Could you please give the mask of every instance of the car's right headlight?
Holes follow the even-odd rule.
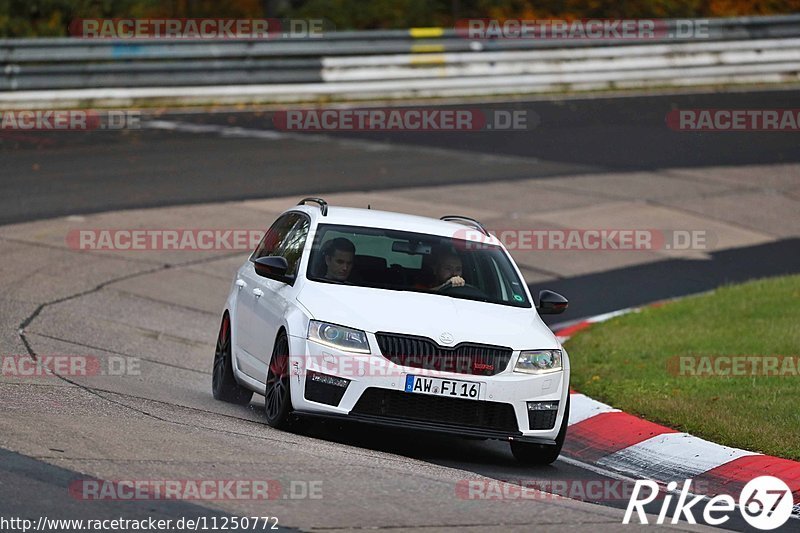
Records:
[[[364,353],[370,353],[370,349],[366,334],[364,331],[354,329],[334,324],[312,320],[309,322],[308,339],[312,340],[321,344],[349,352]]]
[[[562,370],[562,351],[558,349],[556,350],[537,350],[521,351],[518,357],[514,370],[516,372],[535,374],[544,374]]]

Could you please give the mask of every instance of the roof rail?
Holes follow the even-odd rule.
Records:
[[[441,217],[440,220],[445,221],[449,221],[465,223],[481,231],[485,236],[490,236],[488,231],[481,223],[474,219],[469,217],[457,215],[447,215]]]
[[[322,216],[327,216],[328,209],[328,205],[326,201],[320,198],[316,197],[306,197],[300,201],[297,205],[303,205],[307,202],[313,202],[319,205],[321,212]]]

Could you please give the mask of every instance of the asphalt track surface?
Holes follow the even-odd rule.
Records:
[[[252,138],[148,128],[133,132],[51,133],[4,134],[0,138],[0,157],[3,161],[0,184],[0,224],[121,209],[353,190],[377,190],[438,183],[530,178],[530,172],[464,175],[431,166],[436,149],[467,151],[511,158],[538,159],[539,179],[579,172],[583,173],[800,161],[800,144],[794,135],[753,133],[736,135],[674,132],[664,126],[664,115],[673,108],[800,108],[800,94],[794,90],[706,95],[673,95],[596,99],[479,104],[480,109],[525,109],[537,115],[537,127],[524,132],[430,133],[339,134],[344,138],[372,140],[423,147],[431,157],[425,161],[389,161],[379,153],[374,159],[350,160],[345,150],[341,153],[293,148],[291,139],[280,140],[274,148]],[[541,285],[562,292],[572,300],[571,310],[560,321],[710,289],[725,283],[800,271],[800,239],[786,239],[768,244],[719,252],[708,262],[669,260],[548,282]],[[302,427],[301,433],[328,441],[406,456],[499,479],[538,479],[603,480],[605,476],[562,461],[536,471],[521,468],[509,459],[505,443],[473,442],[438,436],[410,436],[386,430],[368,431],[352,426],[345,432],[338,424],[322,423]],[[2,508],[3,514],[68,514],[73,503],[59,496],[76,473],[22,455],[0,450]],[[270,112],[162,113],[159,120],[234,128],[271,129]],[[191,504],[176,502],[149,503],[140,507],[101,502],[94,509],[98,517],[141,514],[170,516],[221,513]],[[742,521],[727,523],[727,527],[744,530]],[[276,164],[272,148],[283,154],[281,164]],[[261,419],[248,411],[245,420]],[[603,502],[622,508],[626,502]]]
[[[263,140],[236,136],[234,131],[222,138],[215,132],[203,133],[144,130],[55,133],[0,132],[0,157],[3,163],[0,185],[0,224],[72,214],[130,208],[218,201],[369,189],[374,190],[413,186],[538,177],[542,179],[579,172],[607,172],[800,161],[797,135],[777,132],[702,133],[673,131],[665,125],[665,116],[673,109],[712,108],[729,109],[776,108],[800,108],[800,90],[647,96],[484,104],[461,104],[454,107],[480,110],[529,111],[529,128],[523,131],[339,133],[327,134],[339,138],[375,140],[538,161],[536,169],[506,170],[504,175],[449,173],[446,168],[431,168],[411,161],[371,160],[349,161],[345,150],[308,152],[306,147],[276,142],[281,151],[277,159]],[[163,114],[158,118],[201,124],[264,130],[274,130],[271,112]]]

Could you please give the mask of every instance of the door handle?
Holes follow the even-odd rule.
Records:
[[[240,290],[248,285],[246,283],[245,281],[241,279],[237,279],[235,283],[239,290]]]
[[[259,298],[264,295],[263,291],[261,289],[257,288],[256,288],[254,289],[253,290],[253,295],[257,298]]]

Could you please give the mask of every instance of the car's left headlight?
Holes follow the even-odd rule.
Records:
[[[308,339],[309,339],[324,345],[350,352],[363,353],[370,353],[370,349],[366,334],[364,331],[354,329],[334,324],[312,320],[309,322]]]
[[[543,374],[558,371],[562,369],[562,350],[531,350],[521,352],[517,360],[514,371],[533,374]]]

